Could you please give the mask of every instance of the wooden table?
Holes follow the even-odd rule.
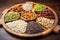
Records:
[[[41,38],[39,38],[41,37],[28,39],[24,38],[19,38],[8,33],[3,29],[3,26],[0,26],[0,40],[60,40],[60,33],[58,34],[54,34],[53,32],[49,35],[45,37]],[[37,0],[33,1],[35,0],[31,0],[29,1],[38,2],[49,6],[55,10],[58,16],[58,19],[60,20],[60,1],[58,0]],[[7,8],[8,8],[13,5],[16,4],[23,2],[26,2],[26,0],[22,0],[24,1],[20,0],[0,0],[0,19],[2,15],[2,11]],[[60,24],[60,21],[59,22],[58,20],[58,24]],[[27,0],[28,1],[30,0]]]

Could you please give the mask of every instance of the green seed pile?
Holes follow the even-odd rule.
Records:
[[[4,17],[5,21],[6,22],[7,22],[19,19],[20,16],[19,13],[15,12],[10,12],[6,13]]]

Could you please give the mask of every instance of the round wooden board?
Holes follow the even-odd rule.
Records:
[[[53,27],[52,28],[48,28],[48,30],[46,30],[43,32],[35,34],[20,34],[12,31],[8,29],[6,25],[5,26],[4,18],[5,14],[13,7],[21,4],[17,4],[18,5],[13,5],[13,6],[9,8],[4,10],[2,13],[3,13],[2,20],[0,20],[1,21],[2,21],[3,28],[10,33],[14,34],[13,35],[25,37],[30,37],[43,36],[48,35],[50,32],[51,34],[51,32],[54,28],[55,27],[56,27],[58,20],[58,18],[56,12],[51,9],[51,8],[47,6],[54,14],[55,16],[55,22]],[[24,3],[20,3],[22,4]]]

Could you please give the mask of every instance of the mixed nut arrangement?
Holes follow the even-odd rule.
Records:
[[[23,33],[32,34],[39,33],[44,31],[43,27],[51,28],[52,27],[54,23],[55,17],[52,11],[53,10],[51,10],[45,5],[37,3],[33,4],[35,3],[27,3],[23,4],[17,5],[13,7],[5,14],[4,19],[6,24],[8,28],[14,32],[19,33]]]

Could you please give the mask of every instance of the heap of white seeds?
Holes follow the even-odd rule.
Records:
[[[11,29],[13,31],[19,33],[24,33],[26,30],[27,24],[28,26],[27,22],[26,22],[22,20],[16,20],[18,21],[14,21],[12,22],[6,23],[7,27]]]

